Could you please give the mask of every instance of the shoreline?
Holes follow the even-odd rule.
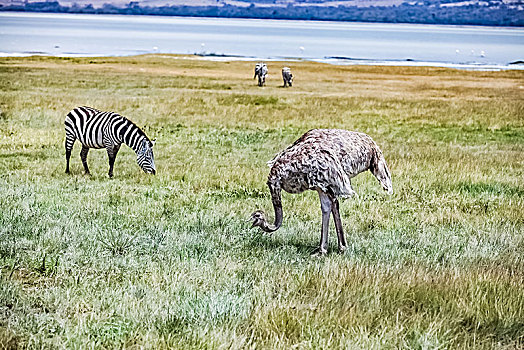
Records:
[[[32,57],[30,56],[65,58],[69,57],[73,58],[92,57],[127,57],[147,55],[152,55],[165,58],[185,60],[200,60],[222,62],[231,62],[235,61],[254,62],[262,61],[273,62],[277,61],[296,62],[310,62],[323,63],[338,66],[360,65],[365,66],[383,66],[416,67],[444,68],[465,70],[486,71],[524,70],[524,62],[510,63],[506,65],[494,64],[486,64],[474,62],[457,63],[433,61],[422,61],[410,59],[403,60],[389,59],[377,59],[334,57],[312,58],[284,57],[263,57],[232,55],[212,54],[201,54],[197,53],[193,54],[173,53],[151,52],[135,53],[127,55],[87,54],[74,53],[56,54],[41,52],[19,52],[9,53],[0,51],[0,58],[19,57]]]
[[[410,26],[428,27],[471,28],[493,29],[523,30],[524,26],[514,25],[467,24],[433,23],[411,22],[395,22],[373,21],[354,21],[330,19],[303,19],[281,18],[242,17],[199,16],[191,15],[172,15],[150,14],[134,14],[112,13],[96,13],[74,12],[56,12],[34,11],[22,11],[4,10],[0,9],[0,14],[6,14],[15,16],[20,15],[24,16],[33,15],[36,17],[44,15],[49,17],[53,15],[59,16],[68,15],[80,17],[101,16],[120,18],[147,18],[156,20],[161,19],[177,18],[182,19],[196,19],[200,20],[204,19],[217,20],[259,21],[292,22],[298,22],[326,24],[344,24],[367,25],[387,25]]]

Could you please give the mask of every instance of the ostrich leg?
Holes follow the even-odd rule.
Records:
[[[313,253],[320,256],[327,253],[328,244],[329,222],[333,204],[331,199],[324,191],[318,190],[320,200],[321,204],[322,218],[322,224],[320,244],[319,248]]]
[[[342,254],[346,249],[347,245],[344,235],[343,228],[340,216],[339,209],[339,203],[338,199],[334,195],[330,193],[329,196],[333,204],[332,207],[332,212],[334,220],[336,230],[338,238],[338,244],[339,250]]]

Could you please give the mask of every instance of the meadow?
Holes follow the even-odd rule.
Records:
[[[186,56],[147,55],[134,57],[84,58],[29,57],[0,59],[0,348],[261,349],[512,349],[524,347],[524,71],[489,72],[419,67],[340,66],[308,62],[269,62],[267,86],[260,89],[253,78],[253,62],[213,62]],[[320,239],[320,207],[317,193],[283,194],[284,224],[272,237],[251,228],[246,220],[256,208],[273,213],[266,182],[269,169],[265,163],[309,129],[322,127],[356,130],[370,134],[382,149],[392,174],[394,194],[388,197],[369,171],[351,181],[359,197],[341,201],[341,213],[349,249],[339,255],[333,223],[331,229],[329,254],[321,259],[310,256]],[[71,161],[72,175],[65,175],[64,119],[69,110],[81,104],[121,113],[137,123],[155,143],[156,177],[140,171],[133,151],[123,144],[116,160],[114,179],[107,178],[108,162],[105,150],[90,150],[89,161],[92,176],[84,176],[76,142]],[[283,89],[280,74],[281,66],[289,64],[295,76],[294,87]]]

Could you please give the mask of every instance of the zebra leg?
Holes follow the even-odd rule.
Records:
[[[331,193],[330,192],[329,196],[333,204],[332,207],[332,213],[333,217],[338,238],[338,244],[339,252],[343,253],[347,248],[347,243],[344,234],[342,223],[340,216],[339,207],[339,202],[337,198]]]
[[[66,149],[66,168],[65,173],[68,174],[70,173],[69,165],[70,161],[71,154],[71,150]]]
[[[89,147],[82,145],[82,149],[80,155],[85,172],[86,175],[90,175],[90,173],[87,162],[87,156],[89,151]]]
[[[118,151],[119,151],[120,145],[113,145],[115,146],[110,146],[106,147],[109,159],[109,174],[108,172],[109,177],[113,177],[113,171],[114,165]]]
[[[70,173],[70,169],[69,167],[70,163],[70,159],[73,146],[76,138],[74,136],[67,134],[69,135],[66,135],[65,147],[66,153],[66,168],[65,173],[68,174]]]

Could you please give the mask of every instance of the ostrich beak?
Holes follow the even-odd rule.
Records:
[[[250,217],[248,221],[252,222],[251,223],[251,224],[250,228],[254,228],[255,227],[259,225],[257,225],[257,221],[254,217]]]
[[[255,220],[254,220],[253,216],[248,217],[250,218],[245,219],[246,224],[247,223],[251,222],[251,224],[250,228],[252,228],[256,226],[255,224]]]

